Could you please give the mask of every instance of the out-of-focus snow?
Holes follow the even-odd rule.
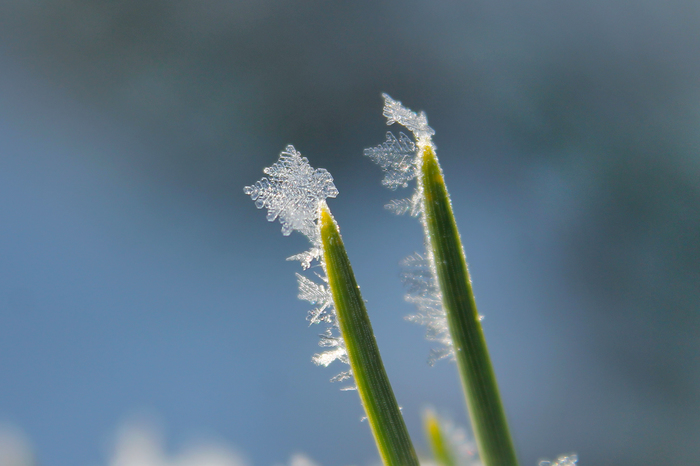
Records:
[[[144,424],[132,423],[126,425],[119,431],[114,451],[108,465],[113,466],[250,466],[249,462],[244,459],[242,455],[227,447],[217,444],[204,444],[188,448],[181,452],[170,455],[164,449],[161,437],[157,430]]]
[[[21,432],[12,426],[0,424],[0,466],[32,466],[35,464],[34,457],[31,450],[29,442]]]

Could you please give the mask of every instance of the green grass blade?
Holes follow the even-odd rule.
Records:
[[[454,454],[451,450],[449,443],[441,426],[438,418],[434,411],[427,410],[424,417],[424,426],[427,438],[434,456],[435,462],[440,466],[456,466]]]
[[[385,465],[400,466],[419,465],[417,457],[384,368],[366,309],[358,287],[336,223],[327,208],[323,206],[321,214],[321,235],[326,271],[334,302],[339,325],[346,347],[355,382],[381,457]]]
[[[432,147],[427,145],[423,150],[421,168],[419,175],[424,192],[424,212],[429,248],[433,255],[440,289],[454,348],[456,359],[466,398],[469,414],[482,461],[485,466],[513,466],[518,464],[499,393],[497,384],[479,318],[473,294],[466,260],[442,174]]]

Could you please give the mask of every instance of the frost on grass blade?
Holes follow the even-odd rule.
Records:
[[[555,461],[543,460],[539,461],[538,466],[576,466],[578,458],[576,454],[570,454],[566,455],[559,456]]]
[[[376,147],[365,149],[364,154],[380,166],[386,174],[382,183],[394,191],[398,186],[407,187],[409,182],[416,178],[420,168],[421,158],[419,154],[422,148],[429,146],[433,147],[432,136],[436,133],[428,124],[425,112],[416,113],[388,95],[383,93],[384,103],[383,115],[387,118],[387,125],[398,123],[413,133],[415,141],[411,141],[409,137],[401,132],[398,140],[389,132],[384,143]],[[406,317],[410,321],[427,326],[427,339],[439,342],[441,347],[431,350],[428,361],[431,365],[441,359],[454,357],[454,351],[438,285],[435,277],[433,259],[431,253],[427,252],[423,255],[416,254],[405,259],[402,263],[402,280],[408,289],[406,300],[416,305],[418,313]],[[399,215],[408,213],[412,216],[419,217],[425,229],[422,208],[423,188],[417,183],[411,198],[390,201],[384,208]]]
[[[308,237],[311,243],[311,249],[286,259],[300,261],[303,269],[308,269],[317,260],[320,266],[322,256],[319,221],[320,208],[327,198],[335,198],[338,193],[330,173],[324,169],[313,169],[308,161],[290,144],[281,154],[277,162],[262,171],[269,177],[264,177],[253,185],[244,187],[245,194],[250,195],[257,208],[268,208],[267,220],[272,221],[278,219],[282,225],[282,233],[286,236],[296,230]],[[317,273],[322,283],[317,283],[306,277],[296,273],[299,289],[299,298],[317,306],[308,313],[307,320],[312,324],[324,323],[329,325],[321,336],[319,346],[331,349],[313,356],[312,361],[318,365],[326,366],[336,360],[349,364],[344,341],[339,335],[339,328],[332,296],[325,275]],[[345,371],[330,380],[341,381],[351,377],[351,371]]]
[[[423,112],[418,114],[403,106],[400,102],[393,99],[388,94],[382,94],[385,101],[383,114],[387,119],[387,125],[398,123],[413,133],[415,142],[404,133],[400,133],[398,140],[391,132],[387,132],[385,142],[376,147],[364,149],[364,155],[369,157],[382,168],[386,174],[382,183],[394,191],[398,186],[407,187],[409,182],[416,177],[418,168],[419,150],[427,145],[432,145],[431,137],[435,134],[434,130],[428,126],[427,115]]]

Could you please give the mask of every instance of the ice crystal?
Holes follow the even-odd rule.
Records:
[[[576,454],[570,454],[566,455],[559,456],[555,461],[543,460],[539,461],[538,466],[576,466],[578,458]]]
[[[414,142],[404,133],[400,133],[398,140],[391,132],[387,132],[386,137],[386,141],[377,147],[364,149],[364,155],[369,157],[383,169],[386,174],[382,184],[393,190],[397,189],[400,186],[404,188],[408,186],[408,182],[416,177],[416,167],[414,162],[416,155],[416,147]]]
[[[320,336],[319,346],[324,347],[333,348],[323,352],[315,354],[311,360],[316,364],[326,367],[336,360],[349,365],[349,359],[344,341],[341,336],[336,336],[334,330],[338,329],[337,317],[334,312],[333,317],[333,326],[326,329]],[[352,378],[352,370],[349,369],[338,374],[330,379],[331,382],[341,382]],[[341,390],[355,390],[356,386],[352,385],[341,388]]]
[[[320,259],[322,252],[321,248],[317,246],[313,246],[308,250],[303,252],[289,257],[285,260],[290,261],[300,261],[301,265],[304,270],[308,269],[311,265],[313,261]]]
[[[415,195],[410,198],[393,200],[392,200],[383,207],[396,215],[403,215],[407,213],[414,217],[418,217],[422,211],[422,205],[420,195]]]
[[[286,260],[299,260],[304,270],[309,269],[316,260],[323,267],[319,220],[320,208],[328,197],[335,198],[338,193],[330,173],[324,169],[313,169],[308,161],[290,144],[281,154],[278,161],[262,171],[269,177],[264,177],[253,185],[244,188],[245,194],[250,195],[258,209],[268,208],[267,221],[279,219],[285,236],[296,230],[307,236],[312,243],[309,250],[293,256]],[[336,360],[349,364],[345,343],[339,333],[339,328],[332,296],[325,275],[316,273],[322,283],[317,283],[301,274],[296,274],[299,288],[299,299],[308,301],[317,307],[308,312],[307,320],[312,324],[325,323],[327,327],[321,337],[319,346],[331,349],[313,356],[312,360],[315,364],[325,366]],[[351,377],[351,371],[344,371],[331,379],[331,381],[342,381]]]
[[[431,136],[435,134],[434,130],[428,126],[427,115],[422,111],[418,114],[403,106],[402,103],[391,98],[387,93],[382,94],[385,102],[383,114],[387,119],[387,125],[391,125],[397,123],[405,127],[412,132],[420,145],[430,142]]]
[[[268,208],[267,220],[273,221],[279,218],[282,228],[282,233],[286,236],[290,235],[293,230],[297,230],[311,239],[312,243],[316,243],[318,235],[317,222],[319,204],[329,197],[335,198],[338,193],[330,173],[324,169],[313,169],[309,164],[307,158],[302,156],[292,145],[288,145],[285,150],[281,153],[278,162],[263,170],[270,178],[264,177],[253,185],[244,188],[244,192],[249,195],[255,202],[256,208]]]
[[[440,291],[431,264],[431,260],[417,253],[408,257],[401,263],[402,269],[401,278],[407,289],[406,301],[413,303],[417,308],[418,313],[407,316],[406,320],[427,326],[426,339],[441,343],[442,347],[431,350],[428,361],[432,365],[442,358],[454,357],[454,352],[445,312],[442,303]]]
[[[316,324],[321,322],[332,323],[333,315],[332,311],[333,307],[333,299],[330,289],[322,284],[319,284],[297,273],[299,292],[298,298],[309,302],[317,307],[309,312],[307,319],[311,324]]]

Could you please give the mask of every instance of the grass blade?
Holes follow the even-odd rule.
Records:
[[[465,256],[440,167],[431,144],[422,148],[419,181],[423,190],[423,212],[429,248],[434,257],[435,268],[454,348],[455,355],[480,456],[485,466],[517,466],[517,460],[500,397],[495,375],[492,367],[475,302]]]
[[[384,368],[368,315],[337,226],[327,207],[323,206],[321,211],[320,226],[326,272],[335,305],[339,325],[346,347],[355,382],[381,457],[385,465],[400,466],[418,466],[417,457]]]
[[[445,433],[435,412],[431,410],[427,410],[424,417],[424,426],[427,438],[434,456],[435,462],[440,466],[456,466],[454,455],[450,448],[449,442],[445,435]]]

